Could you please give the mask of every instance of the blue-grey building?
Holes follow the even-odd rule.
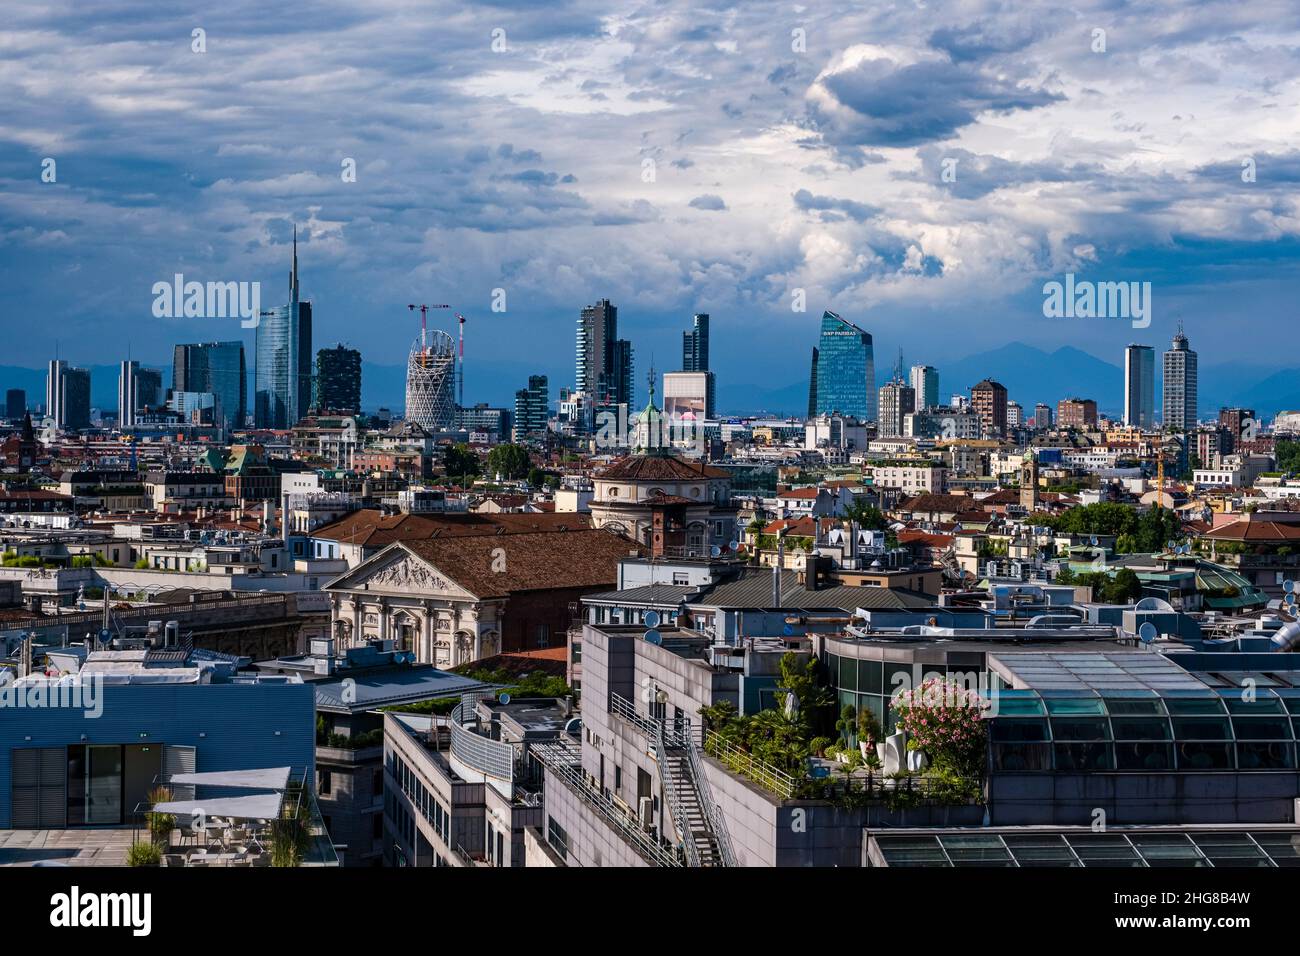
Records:
[[[312,303],[300,301],[295,228],[289,302],[285,306],[261,312],[256,332],[255,394],[254,419],[257,428],[286,429],[292,427],[312,406]]]
[[[818,347],[814,349],[811,375],[813,400],[809,416],[837,413],[852,416],[862,421],[877,421],[877,394],[874,376],[874,357],[872,336],[833,312],[827,310],[823,315]]]
[[[172,382],[172,395],[211,393],[215,410],[214,420],[227,432],[244,428],[246,423],[247,393],[246,359],[243,344],[237,341],[178,344],[174,351]]]
[[[157,780],[164,774],[288,767],[310,782],[314,775],[315,699],[313,688],[296,676],[243,676],[217,655],[170,650],[91,651],[75,674],[53,679],[39,674],[0,687],[0,828],[53,829],[86,826],[130,826]]]

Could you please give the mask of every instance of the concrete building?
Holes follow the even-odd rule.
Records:
[[[985,379],[971,388],[971,408],[980,419],[985,435],[992,437],[1000,437],[1005,435],[1007,427],[1007,389],[999,383],[990,379]]]
[[[1153,347],[1141,345],[1129,345],[1125,350],[1124,363],[1125,387],[1124,400],[1124,424],[1130,428],[1151,429],[1155,426],[1154,385],[1155,376]]]
[[[1163,402],[1163,426],[1185,432],[1194,428],[1198,420],[1198,357],[1196,352],[1190,349],[1188,341],[1181,329],[1173,339],[1171,349],[1164,353]]]

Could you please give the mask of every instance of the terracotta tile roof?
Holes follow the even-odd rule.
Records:
[[[612,462],[598,477],[604,479],[638,481],[662,481],[695,480],[714,478],[730,478],[730,472],[701,463],[694,463],[675,456],[657,455],[633,455]]]
[[[804,487],[806,488],[792,489],[779,492],[777,497],[781,499],[796,499],[811,500],[817,498],[819,491],[817,487]]]
[[[917,530],[903,530],[898,532],[897,539],[900,544],[920,544],[933,548],[947,548],[952,546],[955,539],[954,535],[935,534]]]
[[[927,512],[948,512],[957,513],[979,507],[978,503],[969,496],[963,495],[932,493],[926,493],[904,500],[897,507],[898,511]]]
[[[454,513],[439,515],[398,514],[385,516],[377,510],[367,509],[354,512],[313,532],[313,536],[373,548],[383,547],[395,542],[434,537],[505,534],[590,529],[590,515],[582,513],[516,513],[512,514]]]
[[[817,534],[817,522],[810,516],[805,516],[797,519],[779,519],[771,522],[763,528],[763,534],[774,535],[784,529],[788,535],[813,536]]]
[[[1267,542],[1300,540],[1300,526],[1260,520],[1239,520],[1205,533],[1201,537],[1214,540]]]
[[[594,530],[517,534],[502,536],[480,535],[403,541],[403,547],[479,598],[505,597],[513,593],[578,588],[612,588],[617,582],[618,561],[634,553],[641,554],[644,550],[629,540],[606,530]],[[493,568],[503,556],[506,571],[494,573]]]

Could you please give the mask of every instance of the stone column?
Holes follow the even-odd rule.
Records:
[[[421,663],[436,663],[435,632],[435,617],[436,613],[430,601],[424,601],[423,634],[421,644],[421,649],[418,659]]]

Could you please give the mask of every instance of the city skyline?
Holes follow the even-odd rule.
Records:
[[[710,312],[715,339],[790,341],[806,318],[828,308],[871,330],[877,342],[941,365],[959,359],[973,331],[990,347],[1016,340],[1049,351],[1067,345],[1111,361],[1132,335],[1125,321],[1044,319],[1041,286],[1070,272],[1098,281],[1152,281],[1155,301],[1151,341],[1168,340],[1180,316],[1207,355],[1282,369],[1222,318],[1253,318],[1275,332],[1294,319],[1296,230],[1290,195],[1300,175],[1295,86],[1270,79],[1294,68],[1297,13],[1282,2],[1243,11],[1214,3],[1213,26],[1170,30],[1164,5],[1120,17],[1103,4],[1082,4],[1076,18],[1028,23],[991,5],[973,4],[947,24],[908,4],[881,14],[755,5],[729,19],[670,7],[607,21],[581,3],[557,13],[479,6],[508,37],[496,53],[484,28],[382,3],[364,12],[318,2],[311,33],[292,21],[244,17],[238,4],[207,20],[208,50],[192,52],[188,18],[151,12],[152,28],[15,11],[3,157],[0,217],[11,267],[0,286],[15,312],[58,316],[58,325],[14,344],[10,360],[35,369],[49,359],[56,336],[97,354],[128,338],[145,364],[163,360],[146,342],[227,339],[230,321],[151,318],[149,286],[180,271],[210,281],[272,282],[286,261],[294,221],[315,264],[303,297],[331,304],[317,319],[319,339],[348,342],[373,329],[369,361],[398,366],[411,336],[407,301],[448,301],[471,318],[471,375],[508,377],[569,323],[574,306],[602,295],[623,304],[625,332],[645,354],[673,354],[683,315]],[[744,357],[720,348],[713,365],[721,381],[781,381],[786,355],[774,346]],[[318,104],[307,94],[347,70],[352,110]],[[934,83],[957,91],[952,107],[898,108]],[[450,70],[409,58],[407,44],[434,35]],[[59,85],[23,84],[52,55],[68,65]],[[702,75],[676,68],[683,52],[709,62]],[[364,133],[344,119],[376,101]],[[437,130],[439,161],[425,163],[424,136]],[[246,80],[290,94],[265,103]],[[1104,53],[1093,50],[1097,28],[1110,28]],[[40,181],[45,158],[58,164],[54,181]],[[795,290],[804,291],[807,313],[791,312]],[[505,312],[492,312],[496,289],[505,291]],[[116,77],[107,91],[95,93],[99,74]],[[187,114],[206,118],[181,137]]]

